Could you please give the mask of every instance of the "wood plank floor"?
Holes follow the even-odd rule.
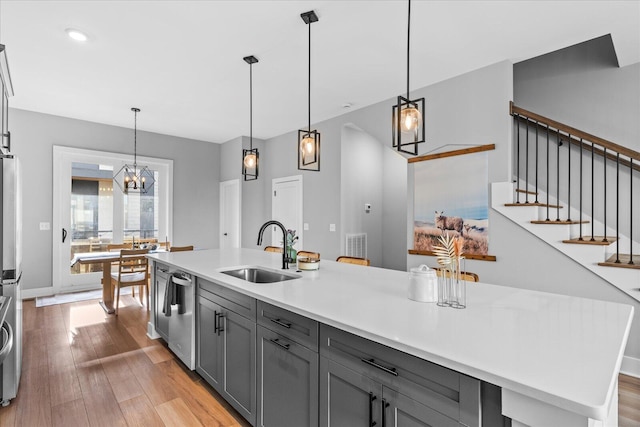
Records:
[[[119,317],[106,315],[96,300],[35,308],[35,300],[23,301],[23,368],[18,396],[6,407],[0,408],[0,427],[95,426],[187,426],[248,427],[248,423],[232,408],[197,374],[188,370],[167,348],[162,340],[150,340],[146,335],[148,311],[129,296],[122,296]]]
[[[215,392],[199,375],[186,369],[165,346],[162,340],[150,340],[146,335],[148,312],[129,296],[122,296],[119,316],[106,315],[95,300],[36,308],[34,300],[24,301],[23,370],[18,397],[7,407],[0,408],[0,427],[95,426],[181,426],[248,427],[248,423]],[[619,375],[619,427],[640,427],[640,378]]]

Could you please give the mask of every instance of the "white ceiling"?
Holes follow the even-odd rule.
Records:
[[[249,66],[241,58],[253,54],[261,61],[253,66],[254,86],[254,137],[266,139],[307,125],[307,28],[299,14],[314,9],[321,20],[312,25],[312,123],[343,114],[345,102],[359,108],[399,95],[406,89],[406,0],[370,1],[86,1],[32,1],[0,0],[0,42],[6,45],[15,92],[11,107],[120,126],[133,128],[132,106],[140,107],[138,129],[219,143],[249,133]],[[412,1],[411,87],[422,87],[505,59],[516,62],[611,33],[621,66],[640,62],[640,1]],[[87,33],[91,39],[83,44],[70,40],[64,31],[71,26]]]

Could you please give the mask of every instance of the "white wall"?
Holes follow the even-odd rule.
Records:
[[[129,154],[133,155],[133,130],[129,129],[14,109],[10,109],[12,150],[21,160],[23,179],[23,284],[25,290],[52,287],[52,248],[53,238],[59,238],[60,230],[39,231],[39,222],[52,222],[53,199],[52,188],[52,163],[53,145],[57,145]],[[138,130],[138,154],[145,156],[174,159],[173,234],[171,242],[176,245],[192,245],[205,248],[218,247],[219,183],[220,147],[216,144],[151,133]]]

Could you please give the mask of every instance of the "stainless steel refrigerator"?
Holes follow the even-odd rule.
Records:
[[[12,346],[4,359],[0,368],[0,382],[1,386],[0,403],[4,406],[8,405],[11,399],[16,397],[20,381],[22,358],[22,306],[21,289],[22,239],[21,186],[19,164],[18,159],[11,155],[2,155],[1,164],[2,168],[1,179],[2,198],[1,198],[2,226],[0,230],[0,236],[2,243],[0,257],[2,261],[2,277],[0,281],[0,295],[4,297],[10,297],[9,304],[4,322],[2,326],[5,330],[2,337],[2,346]],[[12,338],[12,342],[8,341]]]

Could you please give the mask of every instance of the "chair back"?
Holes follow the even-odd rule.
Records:
[[[460,278],[466,281],[473,282],[479,282],[479,277],[477,274],[470,272],[460,272]],[[448,270],[440,268],[435,268],[438,277],[442,277],[446,274],[447,278],[451,276],[451,272]]]
[[[113,244],[113,243],[107,245],[107,251],[111,252],[123,250],[121,249],[132,249],[132,243],[127,243]]]
[[[264,249],[264,251],[270,252],[281,253],[283,252],[283,249],[281,247],[271,246],[266,246]]]
[[[339,256],[336,261],[339,262],[353,264],[366,266],[370,266],[370,260],[368,259],[355,257],[345,256]]]
[[[148,253],[148,249],[138,249],[134,250],[130,249],[122,249],[120,252],[120,257],[118,267],[118,282],[120,282],[120,286],[131,286],[142,285],[146,286],[149,278],[148,258],[144,255]],[[138,278],[135,280],[122,280],[126,277],[134,277],[133,275]]]
[[[313,259],[320,259],[320,253],[307,251],[302,250],[297,252],[297,257],[305,257]]]
[[[193,244],[189,246],[171,246],[169,251],[172,252],[188,251],[192,251],[194,248]]]

